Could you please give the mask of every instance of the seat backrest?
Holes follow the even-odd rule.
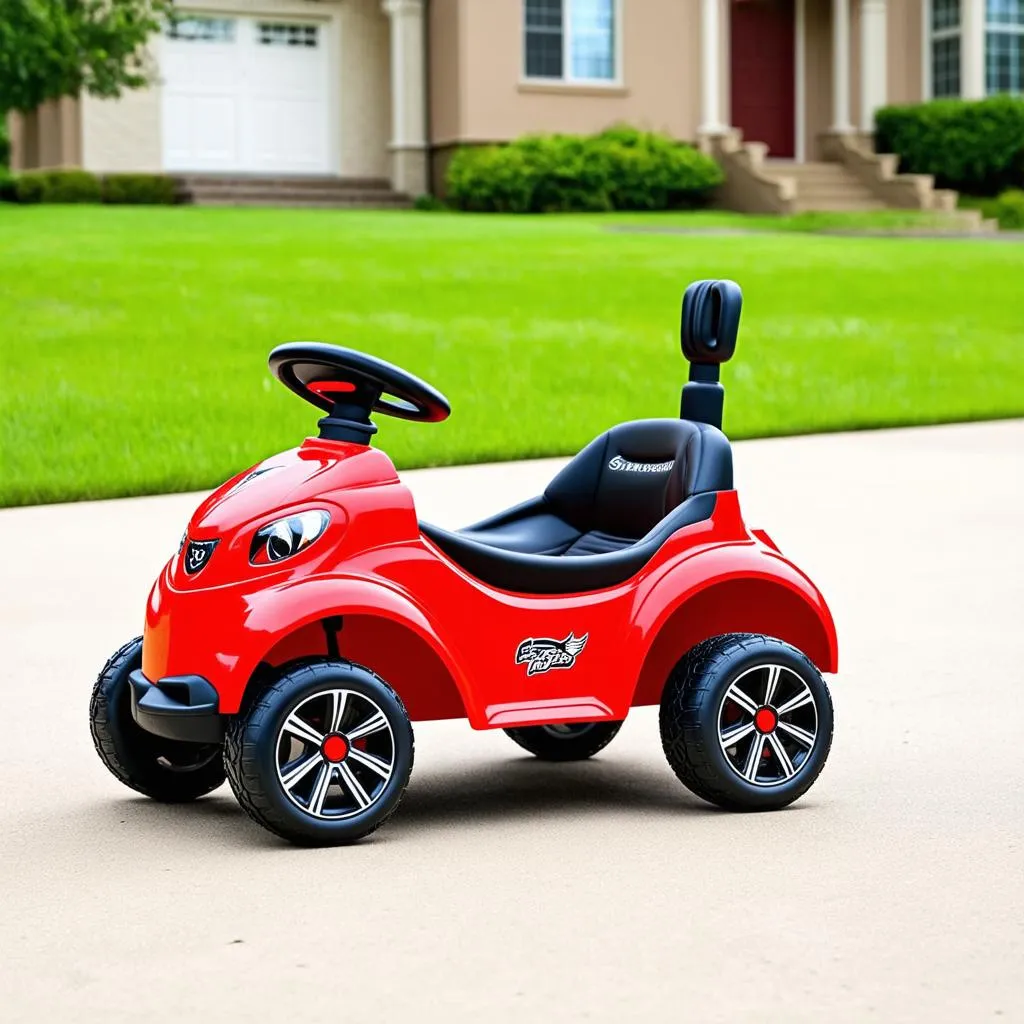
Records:
[[[666,515],[693,494],[729,490],[733,487],[731,446],[722,432],[711,425],[676,419],[652,419],[620,424],[603,434],[581,451],[551,482],[543,494],[554,512],[583,534],[593,531],[636,540],[651,531]]]

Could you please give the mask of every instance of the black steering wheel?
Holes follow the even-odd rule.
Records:
[[[371,411],[419,422],[440,422],[450,415],[450,404],[442,394],[427,383],[398,367],[362,352],[317,342],[293,342],[276,347],[270,354],[269,365],[272,372],[288,389],[329,414],[319,421],[320,437],[366,444],[377,428],[370,420]]]

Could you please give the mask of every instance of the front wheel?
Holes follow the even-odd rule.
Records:
[[[256,822],[281,837],[299,845],[315,846],[342,845],[361,839],[382,825],[397,808],[412,771],[414,748],[412,727],[404,707],[394,690],[368,669],[346,662],[313,661],[287,669],[259,695],[247,712],[232,719],[225,738],[224,759],[228,780],[241,806]]]
[[[129,674],[142,666],[142,638],[138,637],[126,644],[110,658],[99,675],[93,689],[90,705],[90,730],[97,753],[108,770],[126,786],[159,802],[176,803],[192,801],[216,789],[225,779],[220,744],[191,743],[162,738],[144,731],[132,718]]]
[[[752,634],[731,634],[712,638],[695,646],[672,671],[664,691],[659,715],[663,749],[676,775],[696,795],[723,808],[742,811],[772,810],[784,807],[802,796],[819,776],[830,750],[833,730],[833,712],[830,694],[818,670],[802,652],[778,639]]]
[[[518,745],[542,760],[561,762],[582,760],[593,756],[610,743],[622,726],[622,721],[607,722],[569,723],[505,729],[506,734]]]

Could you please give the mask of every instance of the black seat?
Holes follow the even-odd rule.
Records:
[[[732,458],[728,439],[714,426],[685,420],[653,419],[622,424],[601,435],[580,452],[550,483],[543,495],[455,533],[421,522],[421,532],[471,575],[495,587],[515,592],[547,594],[591,591],[620,584],[637,573],[669,537],[684,526],[710,518],[715,507],[715,492],[732,489]]]

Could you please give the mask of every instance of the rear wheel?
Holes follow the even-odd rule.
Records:
[[[816,667],[802,652],[780,640],[753,634],[732,634],[712,638],[696,646],[675,667],[664,689],[660,712],[662,742],[667,759],[680,780],[696,795],[729,810],[773,810],[786,806],[804,794],[819,776],[829,753],[833,730],[833,709],[828,689]]]
[[[513,741],[542,760],[565,762],[586,759],[597,753],[610,743],[622,726],[622,721],[609,722],[567,723],[508,729],[504,730]]]
[[[411,775],[414,750],[412,727],[401,700],[391,687],[368,669],[346,662],[316,661],[286,669],[255,701],[249,710],[230,721],[225,743],[224,760],[229,782],[243,809],[259,824],[283,838],[300,845],[342,845],[361,839],[382,825],[396,809]]]
[[[126,786],[158,801],[172,803],[192,801],[219,787],[225,779],[220,744],[198,744],[167,739],[150,734],[137,725],[132,716],[129,674],[142,666],[142,638],[138,637],[126,644],[109,659],[96,681],[90,704],[90,730],[97,753],[108,770]]]

